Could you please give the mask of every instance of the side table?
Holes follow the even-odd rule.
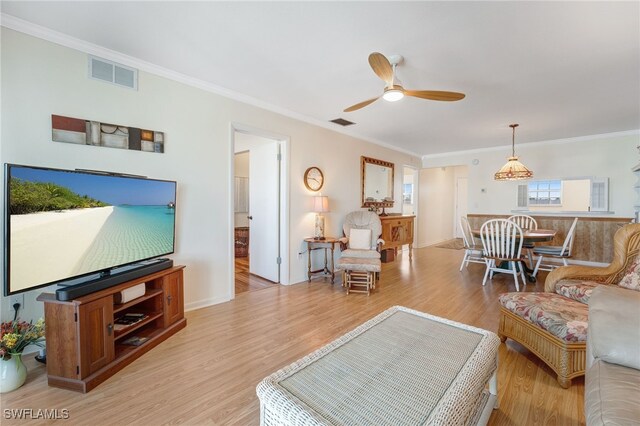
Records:
[[[308,263],[308,281],[311,282],[312,276],[313,274],[317,274],[331,277],[331,282],[333,285],[335,276],[334,263],[334,257],[335,245],[339,244],[340,240],[333,237],[327,237],[321,240],[313,238],[306,238],[303,240],[307,243]],[[315,270],[312,270],[312,260],[311,255],[312,251],[319,250],[324,249],[324,268]],[[328,251],[330,251],[330,256],[328,256]],[[330,268],[329,265],[329,258],[330,260]]]

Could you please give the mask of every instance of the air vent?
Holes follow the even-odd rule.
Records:
[[[119,86],[137,90],[137,84],[138,70],[105,59],[89,56],[88,61],[88,74],[89,78],[103,81],[114,84]]]
[[[349,121],[342,118],[337,118],[329,121],[342,126],[349,126],[355,124],[354,122]]]

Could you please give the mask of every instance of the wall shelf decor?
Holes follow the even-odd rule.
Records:
[[[149,130],[133,127],[105,123],[56,115],[52,115],[52,141],[57,142],[125,149],[148,152],[164,153],[164,132]]]

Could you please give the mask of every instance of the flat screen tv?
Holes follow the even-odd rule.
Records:
[[[112,269],[173,253],[175,236],[176,182],[108,173],[64,170],[5,164],[5,229],[4,248],[5,296],[54,284],[69,283],[78,278],[98,273],[107,274]]]

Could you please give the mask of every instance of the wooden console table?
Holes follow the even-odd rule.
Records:
[[[411,215],[391,215],[387,216],[381,216],[380,219],[382,223],[382,235],[381,237],[385,242],[381,249],[393,249],[397,252],[398,249],[404,245],[409,245],[409,258],[412,259],[412,249],[414,237],[414,222],[415,216]]]
[[[308,281],[311,282],[312,274],[320,274],[324,276],[330,276],[332,285],[334,282],[335,275],[334,264],[334,257],[335,245],[340,243],[339,239],[332,237],[326,237],[325,239],[319,240],[312,238],[307,238],[304,240],[307,244],[308,262]],[[324,267],[316,270],[312,270],[312,260],[311,255],[312,251],[322,249],[324,250]],[[328,256],[328,249],[330,252],[330,256]],[[330,260],[330,268],[329,265],[329,258]]]

